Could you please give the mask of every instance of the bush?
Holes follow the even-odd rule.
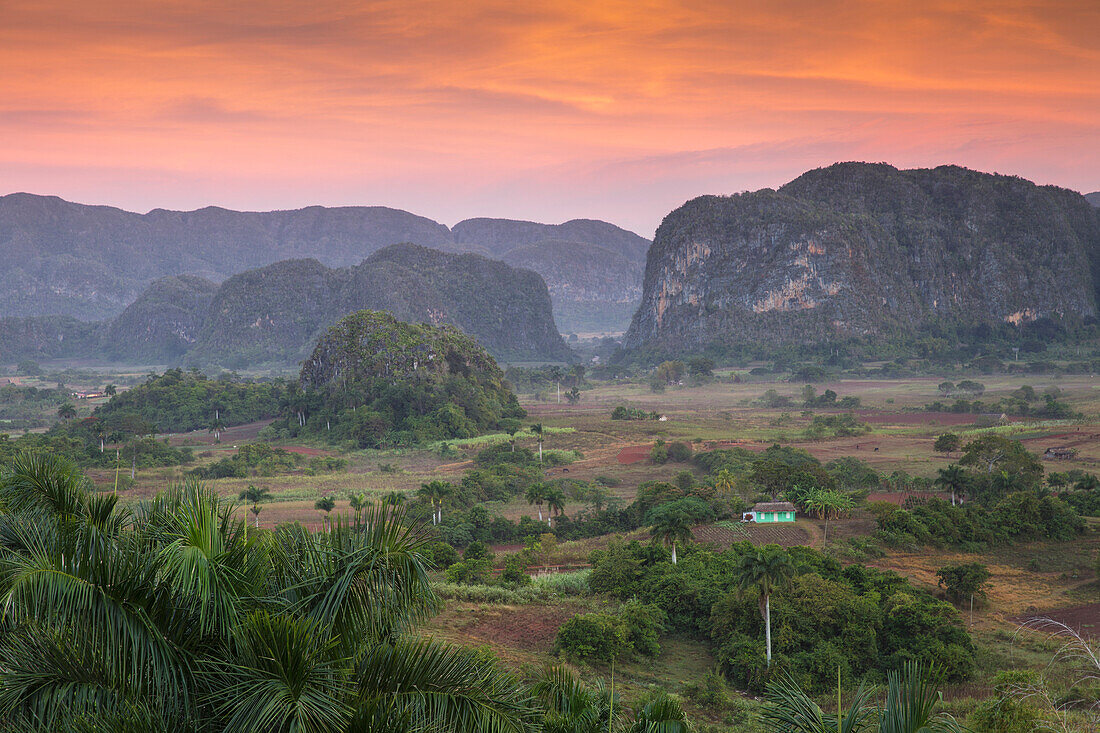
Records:
[[[691,445],[684,442],[676,441],[667,446],[667,460],[675,462],[685,462],[690,461],[693,453]]]
[[[444,542],[435,542],[428,546],[428,559],[436,569],[442,569],[447,568],[459,561],[459,555],[455,548]]]
[[[590,613],[575,616],[564,623],[558,630],[555,645],[556,650],[567,657],[578,660],[608,664],[617,659],[630,648],[627,625],[619,618],[607,613]]]
[[[655,464],[662,465],[668,461],[669,457],[668,447],[665,444],[663,440],[658,440],[657,442],[651,450],[650,457]]]

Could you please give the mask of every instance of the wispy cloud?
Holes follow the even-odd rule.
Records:
[[[383,202],[446,218],[488,212],[563,219],[578,215],[611,217],[650,231],[670,205],[710,188],[779,185],[806,166],[862,157],[911,165],[953,161],[1082,188],[1100,188],[1100,5],[1090,0],[1030,3],[881,0],[777,0],[767,3],[714,0],[563,0],[377,1],[323,0],[307,5],[286,0],[173,0],[156,3],[0,0],[0,129],[0,189],[31,188],[77,197],[90,193],[135,206],[158,195],[165,206],[209,202],[260,208],[298,203]],[[36,165],[43,171],[64,167],[64,177],[27,176]]]

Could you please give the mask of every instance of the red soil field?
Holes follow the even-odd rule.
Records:
[[[631,446],[624,448],[618,453],[617,460],[619,464],[631,464],[643,461],[648,460],[653,446],[647,445],[641,446]]]

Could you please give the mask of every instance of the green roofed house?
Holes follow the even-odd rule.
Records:
[[[752,521],[760,523],[795,522],[795,506],[789,502],[765,502],[754,505],[751,510],[743,514],[743,521]]]

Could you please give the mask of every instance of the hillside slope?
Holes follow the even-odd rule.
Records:
[[[170,363],[178,360],[197,339],[199,332],[206,320],[210,304],[218,288],[217,284],[197,276],[181,275],[156,280],[129,306],[103,329],[101,352],[112,360],[146,363]]]
[[[238,367],[266,362],[296,363],[305,358],[320,334],[343,316],[361,310],[386,310],[402,321],[455,325],[499,358],[511,360],[568,360],[571,354],[554,325],[547,288],[538,275],[472,254],[452,254],[406,244],[384,248],[353,268],[330,269],[315,260],[288,260],[237,275],[224,282],[211,302],[209,316],[194,345],[184,357],[184,362]]]
[[[1085,197],[1090,204],[1095,207],[1100,207],[1100,192],[1093,192],[1095,193],[1086,194]]]
[[[844,163],[809,172],[776,191],[768,190],[725,197],[705,196],[688,202],[665,217],[647,260],[642,303],[630,327],[624,346],[673,352],[748,343],[804,343],[850,336],[879,336],[900,328],[910,332],[932,324],[1027,323],[1041,318],[1080,319],[1097,316],[1096,272],[1100,271],[1100,224],[1084,198],[1073,192],[951,166],[904,171],[880,164]]]

